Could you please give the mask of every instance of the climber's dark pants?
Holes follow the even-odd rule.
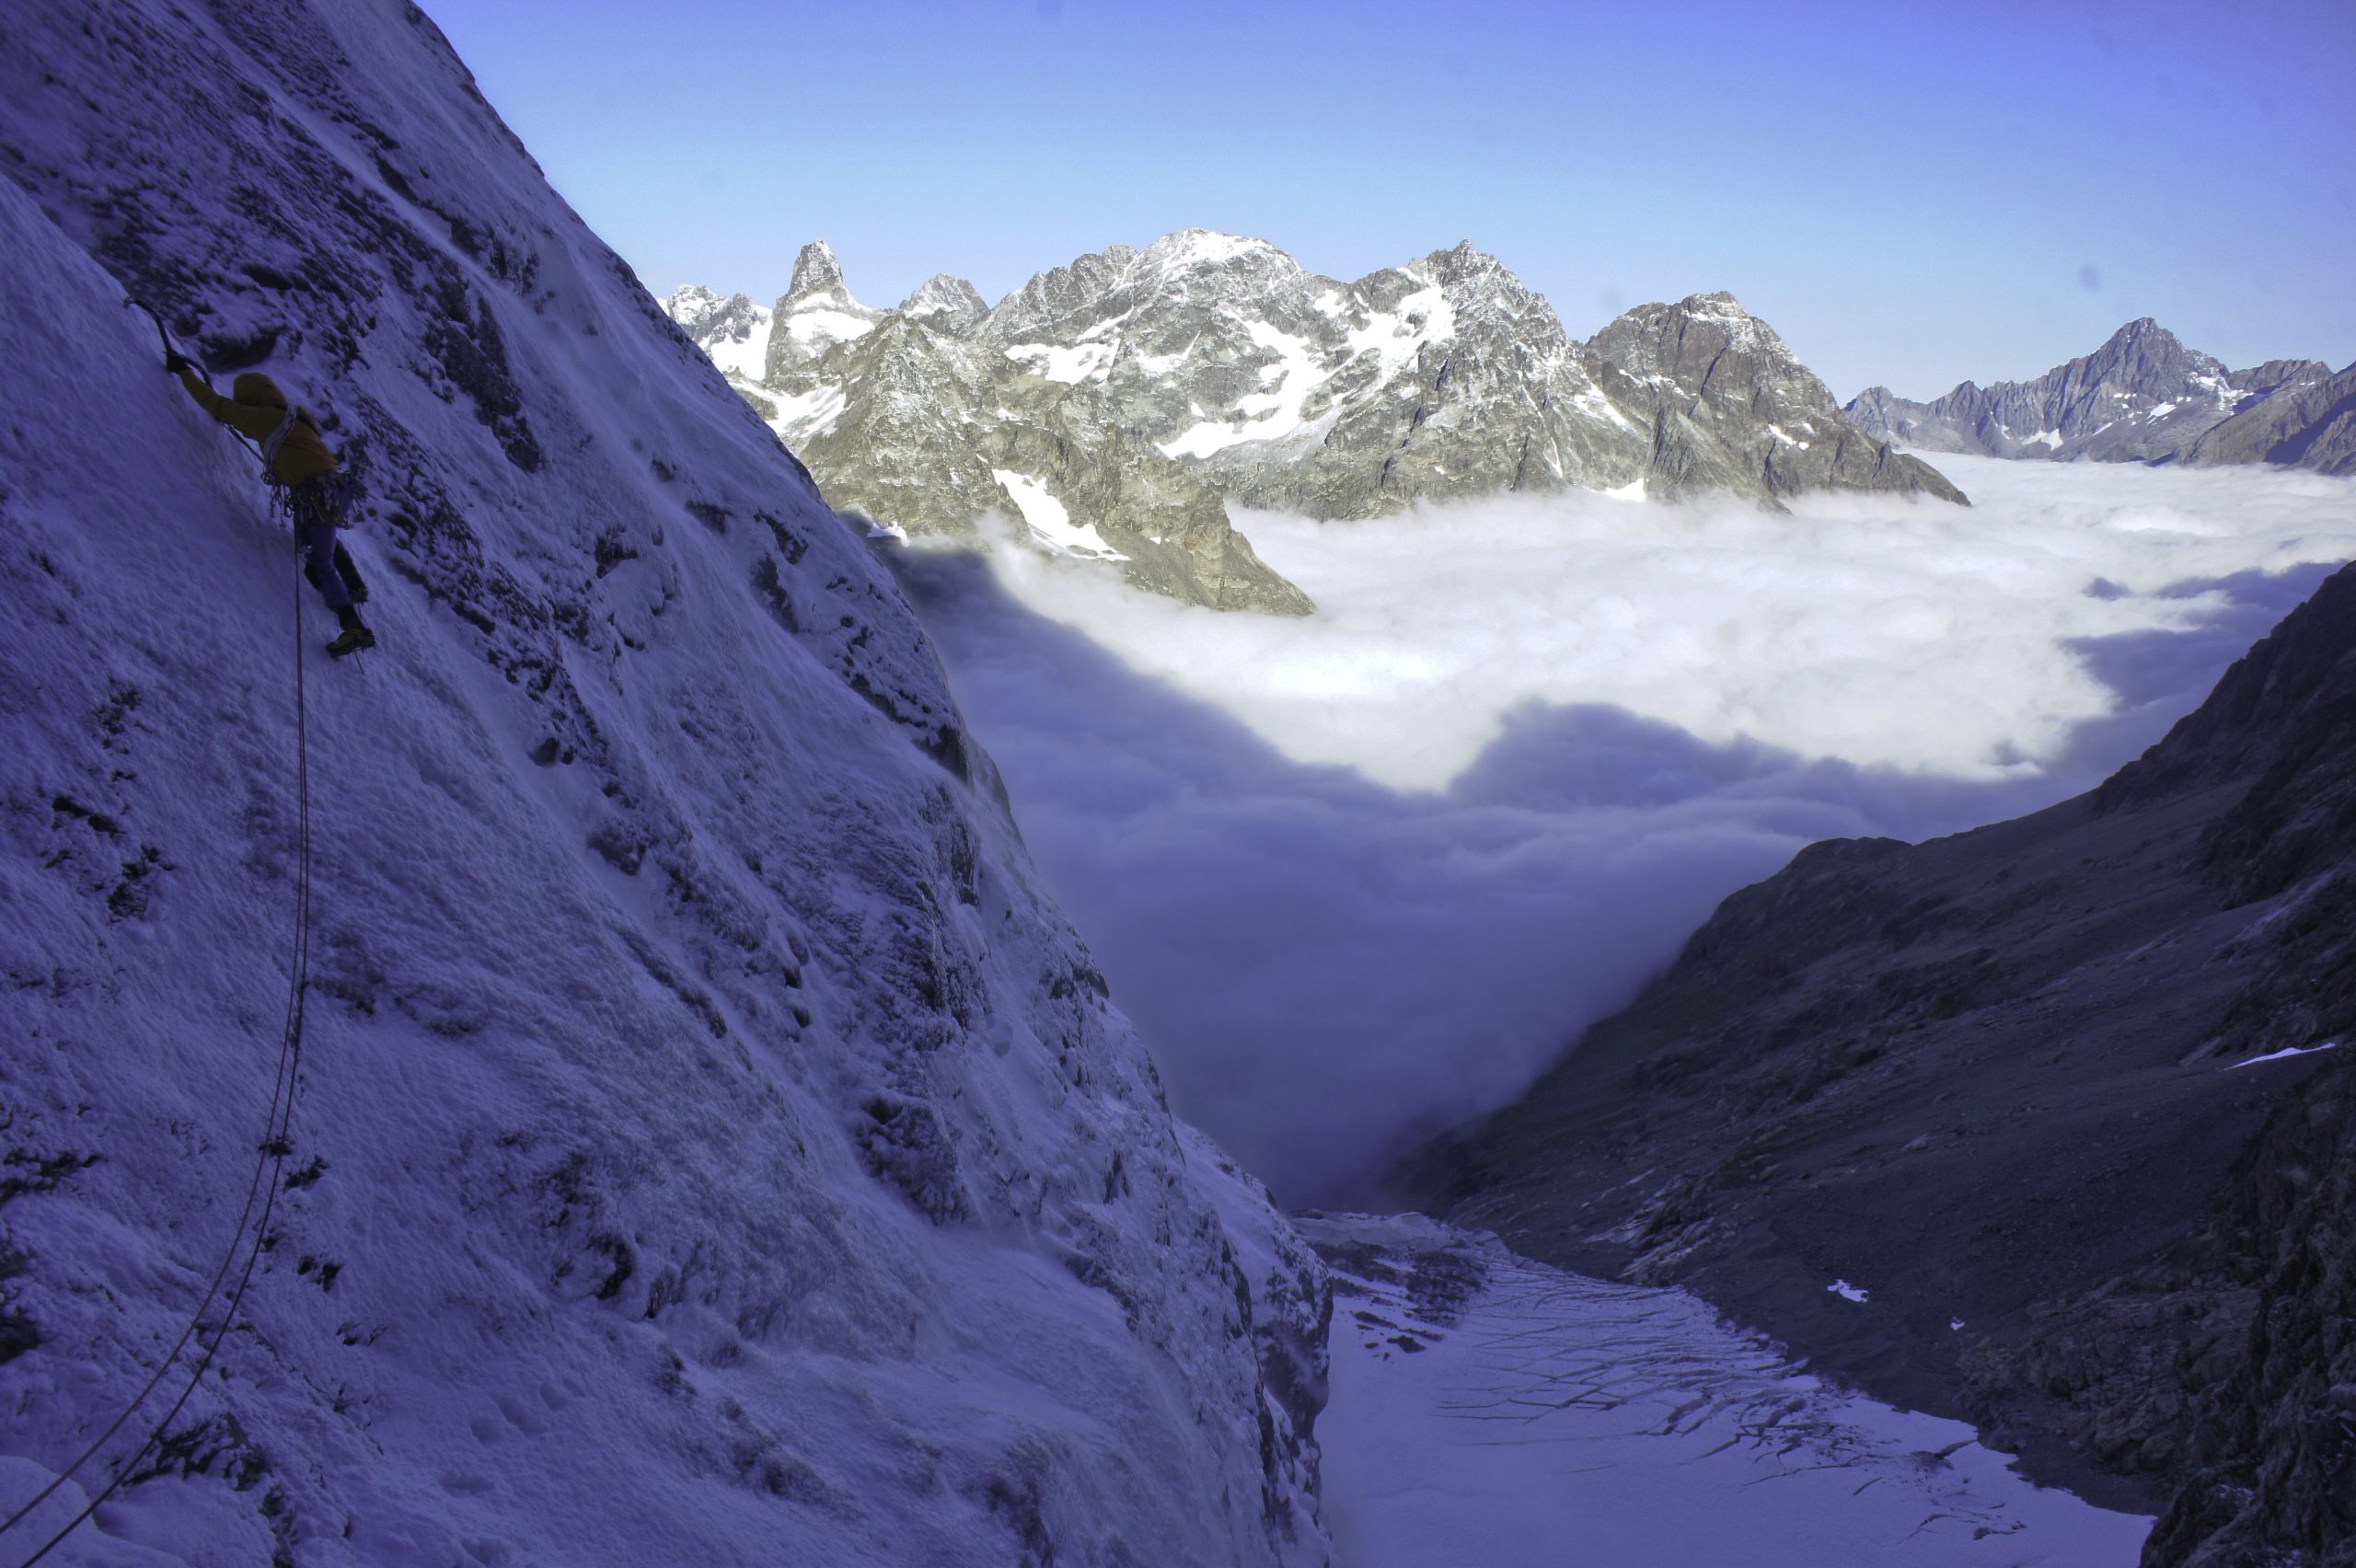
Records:
[[[365,596],[360,577],[351,556],[339,541],[339,522],[349,502],[349,493],[315,481],[289,491],[288,501],[297,536],[306,551],[305,575],[318,590],[328,607],[342,618],[354,608],[355,596]]]
[[[318,588],[329,610],[340,613],[352,608],[352,598],[342,573],[337,570],[338,530],[332,524],[300,524],[299,537],[306,549],[305,575]]]

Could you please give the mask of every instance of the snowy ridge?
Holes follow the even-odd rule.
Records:
[[[1228,505],[1336,519],[1386,516],[1422,502],[1582,488],[1667,499],[1726,490],[1776,509],[1783,497],[1812,490],[1885,490],[1962,500],[1941,475],[1858,430],[1777,335],[1726,293],[1636,308],[1584,345],[1571,342],[1547,302],[1468,242],[1346,283],[1310,273],[1267,240],[1188,228],[1138,249],[1118,245],[1038,274],[985,312],[968,283],[937,276],[886,318],[921,330],[868,334],[851,316],[834,317],[835,341],[774,348],[765,377],[735,376],[742,392],[805,457],[837,502],[907,534],[972,537],[976,517],[1011,503],[988,465],[953,461],[956,447],[1054,439],[1138,477],[1085,498],[1075,477],[1050,485],[1067,513],[1114,543],[1131,583],[1217,607],[1306,612],[1308,600],[1261,564],[1229,523]],[[832,250],[811,246],[779,311],[864,312],[843,288]],[[676,298],[673,316],[707,343],[708,290]],[[1182,536],[1197,543],[1174,555],[1151,547]]]
[[[742,293],[723,299],[712,291],[689,284],[674,292],[664,303],[665,312],[681,326],[731,381],[757,383],[766,371],[774,311],[758,306]]]
[[[0,1216],[0,1509],[29,1496],[111,1418],[186,1323],[227,1237],[261,1114],[290,905],[294,567],[242,451],[157,372],[156,337],[123,293],[152,299],[217,374],[260,361],[318,415],[371,497],[355,540],[384,647],[357,668],[306,650],[318,906],[292,1184],[247,1300],[159,1466],[122,1489],[62,1562],[1323,1562],[1312,1492],[1323,1275],[1257,1191],[1167,1114],[1151,1064],[1071,930],[1042,900],[988,762],[965,737],[935,659],[884,572],[630,274],[554,197],[422,14],[388,0],[306,11],[225,4],[194,16],[156,1],[31,13],[0,57],[0,239],[12,261],[0,353],[53,390],[0,429],[11,747],[0,764],[0,921],[9,1198]],[[139,1418],[26,1529],[69,1516],[145,1426]]]

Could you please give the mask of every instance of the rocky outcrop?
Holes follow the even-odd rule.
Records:
[[[1628,1009],[1593,1027],[1521,1101],[1424,1151],[1407,1175],[1453,1221],[1494,1228],[1531,1254],[1640,1279],[1683,1282],[1875,1392],[1980,1421],[2041,1474],[2126,1505],[2155,1506],[2189,1482],[2163,1532],[2177,1561],[2237,1564],[2261,1558],[2197,1554],[2209,1533],[2316,1553],[2341,1536],[2339,1406],[2340,1236],[2352,1223],[2335,1175],[2349,1114],[2343,1045],[2356,1045],[2356,566],[2339,571],[2226,674],[2203,706],[2097,790],[2028,817],[1917,846],[1871,839],[1813,845],[1773,878],[1730,896]],[[1828,1290],[1836,1279],[1864,1289],[1863,1302]]]
[[[2231,1357],[2208,1378],[2183,1427],[2189,1441],[2188,1481],[2164,1512],[2145,1549],[2144,1568],[2335,1568],[2356,1559],[2356,1337],[2349,1332],[2349,1303],[2356,1298],[2356,1062],[2334,1061],[2318,1070],[2302,1108],[2276,1118],[2238,1170],[2231,1197],[2255,1276],[2249,1326]]]
[[[942,272],[929,279],[896,307],[898,313],[934,329],[954,336],[967,331],[987,315],[988,306],[971,282]]]
[[[1188,229],[1138,250],[1119,245],[1041,273],[986,312],[970,284],[946,275],[929,281],[894,313],[869,312],[845,292],[830,250],[806,248],[756,373],[720,333],[710,291],[681,291],[673,310],[842,503],[907,534],[963,535],[986,510],[1019,518],[1042,546],[1073,554],[1069,535],[1020,504],[1034,490],[980,478],[980,460],[1010,441],[1037,453],[1047,432],[1077,452],[1102,452],[1135,482],[1090,487],[1062,473],[1024,476],[1138,582],[1193,602],[1298,614],[1309,601],[1260,563],[1239,535],[1208,535],[1201,500],[1342,520],[1380,516],[1421,502],[1581,489],[1641,490],[1665,499],[1726,490],[1771,507],[1812,490],[1875,490],[1963,500],[1936,471],[1857,430],[1773,331],[1724,294],[1641,308],[1588,344],[1571,342],[1550,306],[1495,259],[1463,244],[1347,283],[1311,274],[1267,241]],[[917,448],[948,458],[955,446],[971,454],[924,472],[904,466]],[[923,328],[923,336],[869,341],[890,320]]]
[[[1075,399],[1073,388],[1025,374],[990,345],[938,332],[914,317],[894,313],[872,332],[836,343],[803,372],[772,377],[771,391],[744,391],[780,425],[796,432],[794,444],[837,510],[911,537],[970,537],[987,513],[1005,518],[1049,554],[1115,563],[1132,584],[1218,609],[1305,615],[1313,608],[1307,596],[1261,561],[1232,525],[1218,494],[1188,470]]]
[[[2190,462],[2204,465],[2261,462],[2304,467],[2333,475],[2356,475],[2356,363],[2322,380],[2302,376],[2212,427],[2195,443],[2188,455]]]
[[[1868,432],[1923,450],[2001,456],[2162,461],[2181,457],[2228,418],[2326,378],[2328,368],[2316,361],[2278,360],[2235,373],[2209,355],[2189,349],[2148,317],[2124,325],[2094,353],[2066,363],[2031,381],[1980,386],[1968,380],[1929,404],[1900,398],[1883,386],[1870,388],[1845,406],[1848,416]]]
[[[798,254],[787,294],[776,302],[764,370],[770,382],[818,358],[834,345],[857,339],[873,328],[886,314],[860,305],[849,293],[835,254],[823,238],[806,244]]]
[[[1649,399],[1653,445],[1646,479],[1648,494],[1670,497],[1710,489],[1777,497],[1814,490],[1886,490],[1922,493],[1961,504],[1965,495],[1926,463],[1893,452],[1887,439],[1869,436],[1842,413],[1826,385],[1799,362],[1772,328],[1742,309],[1731,294],[1693,295],[1677,304],[1639,306],[1610,324],[1586,346],[1635,384],[1620,400]]]

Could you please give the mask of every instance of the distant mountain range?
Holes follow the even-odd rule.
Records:
[[[889,311],[858,302],[823,240],[802,249],[788,293],[770,308],[694,286],[673,294],[666,309],[805,462],[837,508],[907,535],[971,535],[985,513],[1018,520],[1036,545],[1061,554],[1116,562],[1137,585],[1215,608],[1309,613],[1310,600],[1259,559],[1229,518],[1230,504],[1335,519],[1377,517],[1421,502],[1588,488],[1665,500],[1722,490],[1778,509],[1782,497],[1817,489],[1890,490],[1966,502],[1937,470],[1860,429],[1773,329],[1723,293],[1634,308],[1583,344],[1570,340],[1550,306],[1496,259],[1464,244],[1348,283],[1312,274],[1268,242],[1189,229],[1139,250],[1116,246],[1041,274],[991,307],[967,282],[940,275]]]
[[[2336,375],[2321,361],[2280,359],[2236,372],[2189,347],[2149,317],[2128,323],[2095,352],[2026,382],[2003,382],[1983,388],[1968,380],[1932,403],[1914,402],[1877,386],[1852,400],[1843,410],[1862,430],[1924,451],[2007,456],[2207,464],[2266,462],[2338,474],[2356,473],[2356,363]]]

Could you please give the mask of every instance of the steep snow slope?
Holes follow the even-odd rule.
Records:
[[[308,1031],[284,1193],[246,1305],[165,1446],[53,1561],[354,1563],[1322,1562],[1306,1422],[1319,1397],[1322,1275],[1257,1193],[1167,1115],[1152,1067],[1071,930],[1042,899],[987,762],[964,740],[934,658],[893,588],[761,424],[542,181],[422,14],[393,0],[329,6],[154,3],[12,10],[0,25],[0,355],[13,393],[0,429],[0,689],[11,743],[0,758],[0,1509],[14,1510],[110,1421],[186,1324],[232,1234],[268,1098],[293,905],[295,658],[304,661],[317,901]],[[244,454],[158,373],[155,334],[122,298],[152,298],[219,373],[267,358],[366,476],[374,520],[356,538],[386,647],[355,668],[295,641],[295,567]],[[100,1485],[181,1385],[178,1371],[89,1466],[0,1544],[16,1562]]]

